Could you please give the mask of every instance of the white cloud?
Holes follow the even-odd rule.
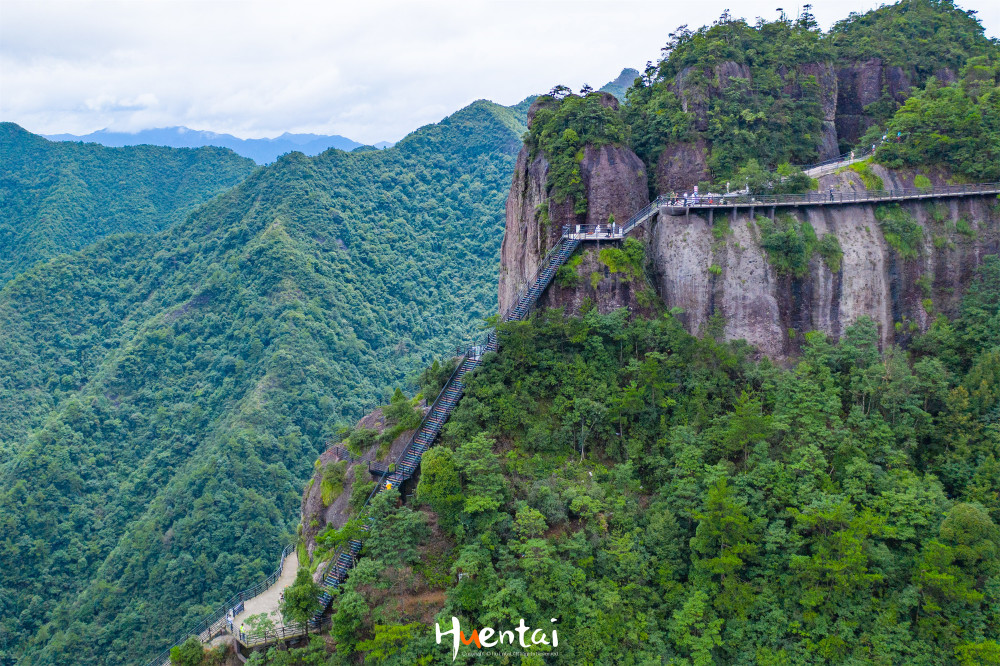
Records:
[[[480,97],[510,104],[557,84],[601,86],[626,66],[641,67],[648,60],[656,60],[669,32],[683,22],[695,27],[712,21],[729,5],[737,15],[773,17],[780,2],[705,0],[696,5],[644,1],[580,1],[576,0],[391,2],[213,1],[72,2],[3,0],[0,6],[0,117],[40,133],[83,133],[106,127],[124,131],[177,124],[246,136],[272,136],[285,131],[336,133],[367,142],[399,138],[420,125],[432,122]],[[814,12],[825,27],[852,11],[866,11],[878,3],[873,0],[815,1]],[[963,5],[978,9],[989,34],[997,34],[1000,12],[990,1]]]

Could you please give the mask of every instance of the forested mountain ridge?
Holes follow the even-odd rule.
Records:
[[[0,285],[38,261],[83,247],[107,235],[129,232],[156,232],[184,219],[194,208],[241,181],[255,168],[255,163],[223,148],[180,149],[150,146],[120,148],[53,142],[28,132],[13,123],[0,123],[0,249]]]
[[[973,12],[962,10],[950,0],[905,0],[862,14],[853,13],[824,33],[808,10],[796,17],[752,24],[726,11],[714,24],[693,30],[684,25],[671,34],[659,63],[650,63],[628,93],[625,117],[631,130],[630,144],[647,165],[651,188],[663,192],[691,190],[695,185],[745,183],[744,175],[754,164],[772,171],[783,163],[808,164],[837,156],[856,147],[868,147],[883,135],[886,123],[912,93],[924,87],[932,77],[942,85],[954,83],[971,59],[983,57],[998,59],[1000,51],[996,38],[988,38]]]
[[[392,149],[346,153],[334,149],[314,158],[291,153],[197,210],[188,219],[158,234],[117,236],[37,266],[0,290],[0,378],[4,409],[0,500],[2,569],[4,660],[28,663],[133,663],[149,656],[211,606],[272,569],[274,556],[294,533],[300,489],[323,442],[435,357],[469,336],[492,310],[504,196],[524,125],[525,104],[508,109],[482,100],[409,136]]]

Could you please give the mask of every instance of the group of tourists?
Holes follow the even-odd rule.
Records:
[[[676,206],[683,206],[704,204],[711,205],[722,200],[721,195],[710,193],[703,195],[699,193],[696,185],[691,193],[686,191],[681,194],[673,192],[669,195],[668,201],[669,205]]]

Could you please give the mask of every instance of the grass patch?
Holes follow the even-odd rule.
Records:
[[[914,178],[914,186],[917,188],[928,188],[932,187],[932,183],[928,177],[921,174],[917,174]]]
[[[713,220],[712,231],[713,237],[717,240],[722,240],[727,235],[731,233],[729,221],[727,216],[720,214]]]
[[[931,216],[934,221],[939,224],[943,224],[948,217],[948,209],[939,203],[936,203],[931,207],[930,212]]]
[[[923,244],[923,231],[910,214],[905,211],[898,203],[889,205],[880,205],[875,208],[875,216],[887,242],[904,260],[911,260],[916,258],[920,255]]]
[[[963,217],[956,221],[955,226],[957,232],[962,235],[971,238],[976,238],[976,232],[972,227],[970,222],[967,218]]]
[[[579,282],[580,277],[578,273],[578,268],[583,260],[583,256],[580,252],[573,255],[570,259],[557,269],[555,280],[560,287],[567,288],[574,288]]]
[[[954,249],[955,246],[946,236],[938,235],[933,236],[933,244],[936,249]]]
[[[885,188],[881,177],[874,173],[872,169],[870,160],[864,161],[849,165],[847,168],[859,175],[864,186],[868,190],[881,190]]]
[[[929,273],[924,273],[916,280],[916,284],[920,289],[925,298],[930,298],[932,292],[933,276]]]
[[[543,227],[548,228],[551,223],[548,210],[548,202],[547,200],[536,206],[536,219]]]
[[[343,491],[347,465],[346,461],[341,461],[337,462],[330,462],[324,465],[321,482],[321,497],[324,507],[329,506]]]
[[[717,264],[713,264],[709,266],[708,271],[716,276],[721,275],[722,271],[721,267]]]

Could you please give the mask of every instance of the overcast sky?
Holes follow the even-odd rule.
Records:
[[[657,59],[670,31],[684,23],[694,28],[715,20],[727,6],[737,16],[775,18],[777,6],[794,15],[800,7],[780,0],[720,0],[639,2],[582,0],[391,2],[372,0],[303,2],[296,0],[183,2],[179,1],[73,2],[0,0],[0,120],[15,122],[36,133],[86,133],[104,128],[123,131],[179,125],[249,137],[274,136],[286,131],[344,135],[359,141],[397,140],[422,124],[434,122],[480,97],[510,105],[561,82],[576,89],[586,82],[599,88],[627,66],[641,69],[646,61]],[[813,12],[824,29],[852,11],[864,12],[880,4],[869,0],[815,0]],[[971,0],[960,6],[977,10],[989,36],[1000,34],[1000,1]]]

